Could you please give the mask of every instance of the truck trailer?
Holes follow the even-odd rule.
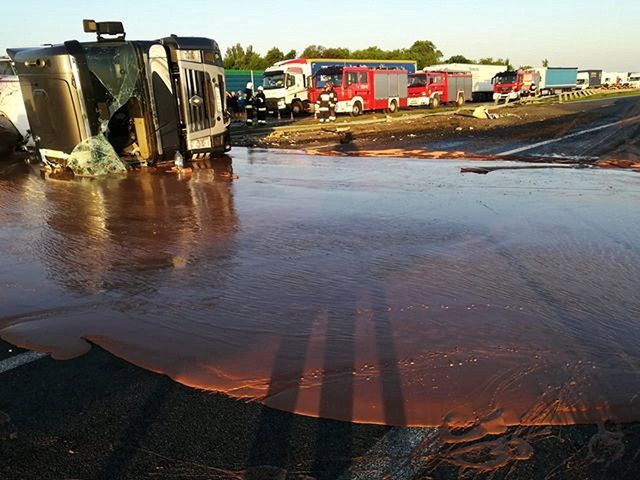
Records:
[[[308,90],[311,86],[311,79],[320,69],[328,67],[343,67],[354,66],[370,68],[387,68],[404,70],[408,73],[414,73],[416,69],[416,62],[403,60],[377,60],[355,59],[312,59],[298,58],[279,62],[265,70],[263,84],[268,110],[274,112],[288,110],[296,114],[309,110],[309,94]]]
[[[36,142],[36,150],[44,163],[91,175],[100,173],[100,157],[105,158],[119,171],[131,164],[151,164],[161,161],[222,153],[230,149],[229,120],[225,113],[225,84],[220,49],[215,41],[207,38],[173,36],[151,41],[128,41],[121,22],[99,22],[84,20],[84,31],[97,34],[97,42],[68,41],[63,44],[36,48],[8,49],[16,68],[29,122]]]
[[[383,110],[393,114],[400,108],[407,107],[408,93],[408,71],[403,69],[383,69],[349,66],[328,66],[318,70],[312,77],[312,87],[309,92],[309,101],[314,104],[325,87],[329,82],[333,85],[338,101],[336,107],[336,113],[349,113],[353,116],[357,116],[366,111]]]
[[[493,88],[492,79],[499,73],[506,69],[506,65],[487,65],[456,63],[450,63],[448,64],[439,64],[425,67],[423,71],[440,71],[463,72],[469,72],[472,76],[472,100],[478,102],[491,101],[493,93]]]
[[[429,106],[436,108],[443,104],[455,102],[458,106],[462,106],[466,102],[472,100],[472,74],[468,72],[428,71],[408,75],[408,106]]]
[[[607,87],[613,87],[617,86],[619,87],[623,86],[628,83],[628,76],[629,76],[628,72],[621,72],[612,71],[608,72],[604,72],[603,75],[602,84]]]

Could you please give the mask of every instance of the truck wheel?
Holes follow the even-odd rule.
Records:
[[[352,107],[351,116],[356,117],[362,114],[362,104],[358,101],[356,101]]]
[[[395,100],[392,100],[390,103],[388,108],[387,111],[389,114],[393,114],[397,112],[398,110],[398,106]]]
[[[463,95],[461,94],[460,94],[457,99],[456,104],[458,107],[462,107],[465,103],[465,99]]]
[[[303,111],[303,106],[301,102],[299,101],[294,101],[291,106],[291,110],[294,115],[298,115],[302,113]]]
[[[431,108],[436,109],[440,106],[441,103],[440,98],[438,95],[435,95],[432,100],[431,103]]]

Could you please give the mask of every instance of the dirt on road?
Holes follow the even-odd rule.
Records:
[[[331,125],[319,125],[307,120],[265,130],[252,131],[238,128],[233,135],[236,145],[270,148],[304,149],[316,154],[344,154],[364,156],[412,156],[432,158],[455,157],[493,158],[499,154],[519,146],[550,139],[557,139],[575,131],[636,116],[640,113],[640,102],[637,97],[608,98],[585,102],[551,103],[532,105],[516,104],[498,107],[490,106],[486,107],[491,118],[480,119],[473,116],[473,108],[445,111],[434,114],[431,110],[416,110],[391,116],[380,114],[367,116],[357,120],[346,117]],[[598,159],[605,166],[640,168],[640,146],[637,135],[615,128],[605,141],[606,145],[595,145]]]

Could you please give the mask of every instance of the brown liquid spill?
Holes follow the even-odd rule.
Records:
[[[640,421],[640,295],[639,225],[633,205],[639,205],[640,187],[633,176],[622,172],[563,171],[496,172],[490,176],[460,176],[460,162],[336,159],[240,151],[234,160],[235,181],[228,162],[181,176],[169,173],[135,173],[123,178],[71,180],[42,179],[27,171],[0,176],[0,336],[7,341],[69,360],[88,351],[92,342],[141,367],[168,375],[180,383],[311,416],[390,425],[441,426],[443,442],[457,444],[505,432],[508,426]],[[514,437],[482,445],[484,459],[477,468],[492,468],[505,459],[525,459],[532,453],[526,443]],[[462,448],[449,460],[460,466],[468,465],[475,452]]]
[[[393,148],[391,149],[381,149],[369,150],[363,149],[345,150],[341,151],[329,149],[306,149],[304,153],[310,155],[321,156],[382,157],[425,159],[442,159],[446,160],[457,159],[464,159],[470,161],[499,161],[507,158],[493,154],[482,154],[460,151],[430,150],[426,148],[417,148],[411,149]],[[558,157],[509,156],[509,160],[519,160],[529,163],[538,163],[568,165],[583,164],[588,164],[598,168],[609,169],[628,169],[636,172],[640,172],[640,161],[623,158],[617,159],[613,158],[586,160]],[[500,167],[504,168],[514,168],[512,167]]]

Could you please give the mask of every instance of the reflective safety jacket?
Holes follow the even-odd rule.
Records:
[[[337,96],[333,90],[331,91],[324,91],[319,94],[318,99],[316,103],[318,112],[328,112],[335,109],[337,101]]]

